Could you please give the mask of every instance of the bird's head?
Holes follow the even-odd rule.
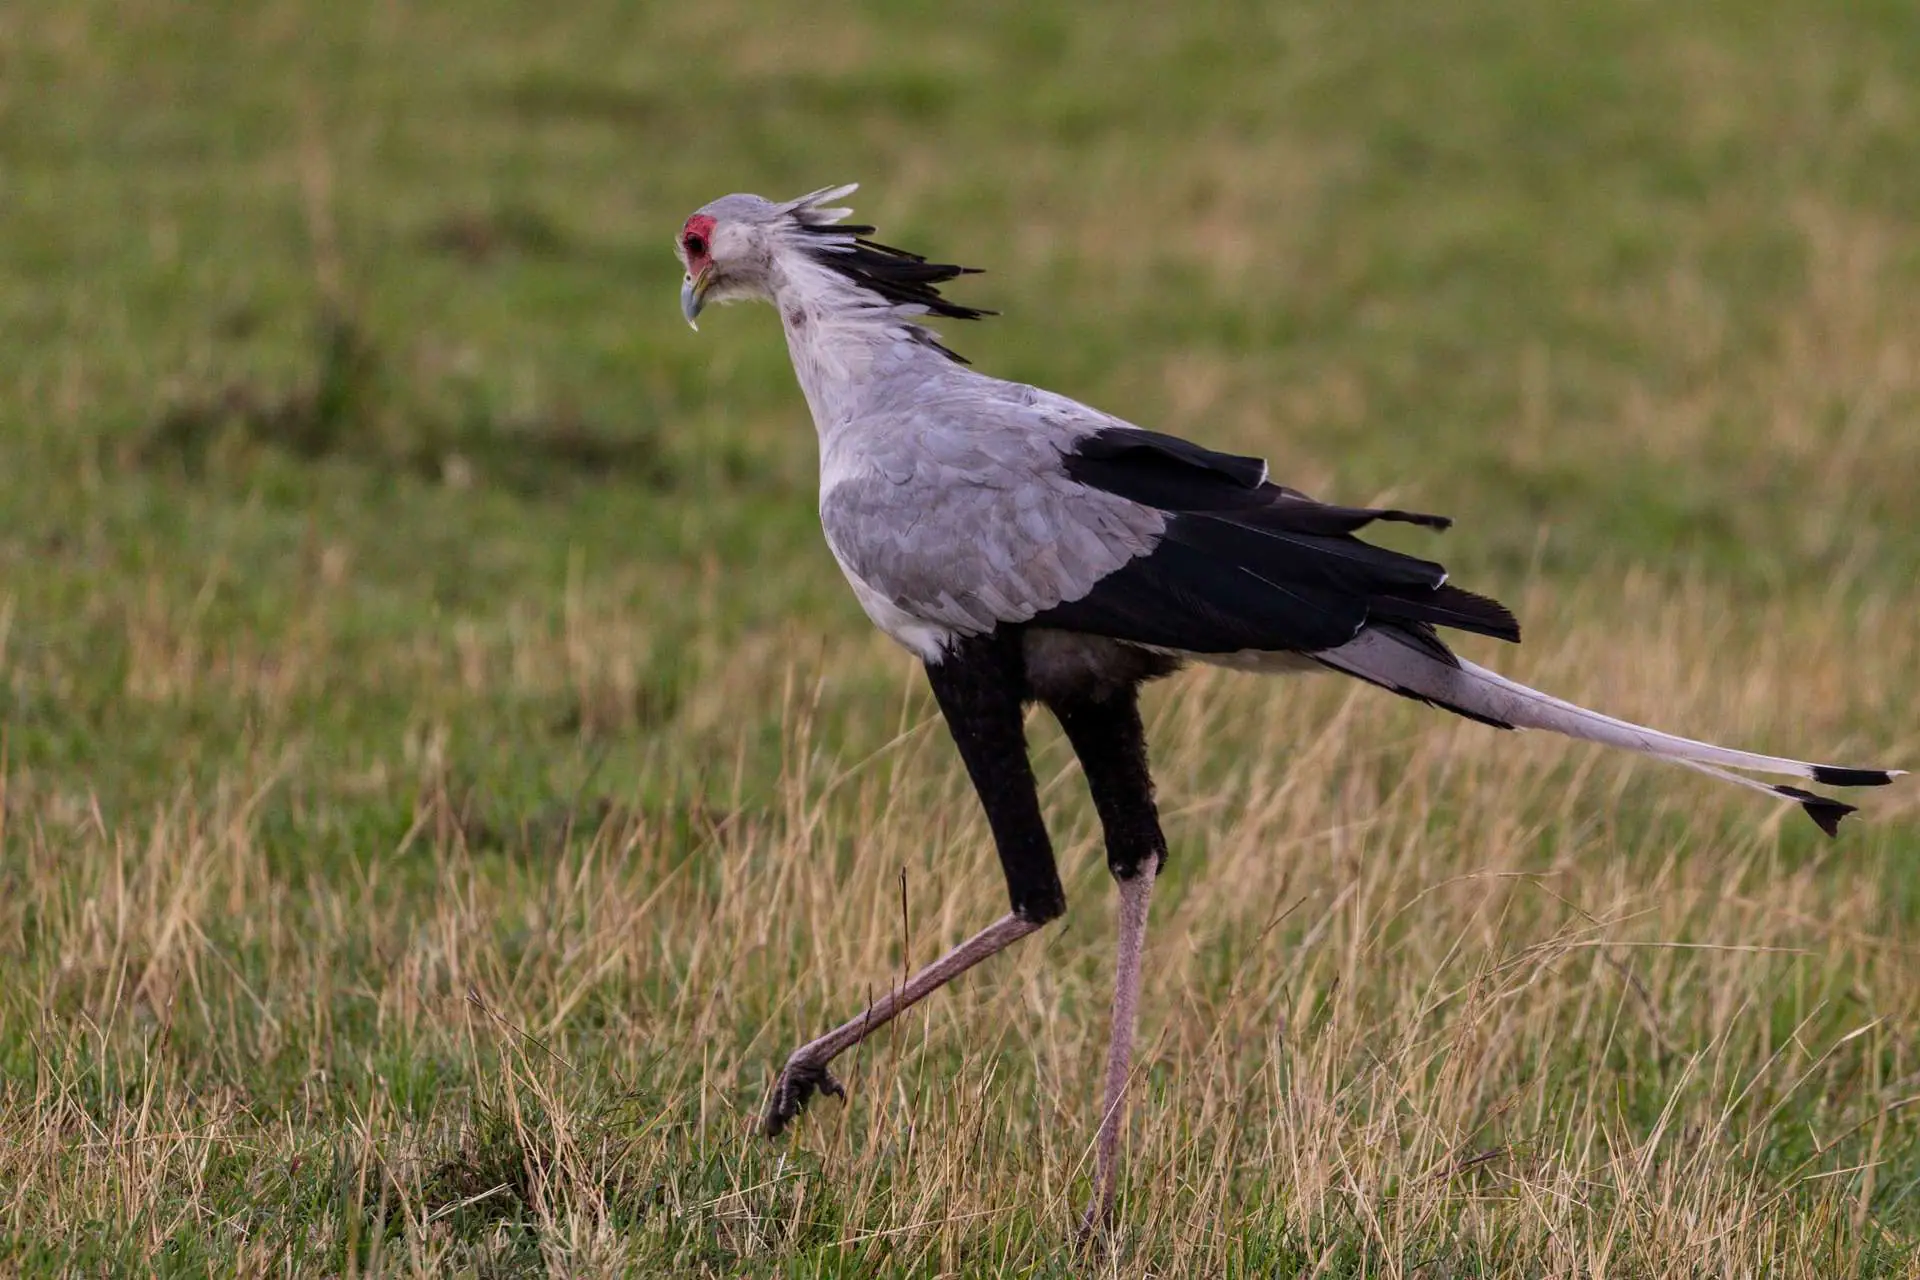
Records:
[[[794,224],[798,201],[780,205],[752,194],[732,194],[710,202],[686,219],[674,246],[686,272],[681,292],[682,311],[689,323],[697,328],[697,317],[706,305],[754,298],[767,299],[772,296],[773,262],[781,234]],[[850,187],[818,193],[815,198],[844,194]],[[844,216],[849,210],[825,211]]]
[[[857,183],[820,190],[780,204],[752,194],[730,194],[706,204],[687,219],[676,238],[675,251],[686,272],[681,292],[682,311],[691,326],[708,304],[749,299],[771,300],[780,281],[779,267],[784,255],[793,255],[862,291],[867,303],[953,318],[976,318],[990,313],[942,299],[937,286],[973,269],[939,263],[865,239],[875,228],[843,222],[853,210],[832,204],[855,191]]]

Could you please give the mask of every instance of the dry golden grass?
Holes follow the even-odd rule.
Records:
[[[0,1223],[21,1238],[100,1232],[136,1256],[196,1233],[243,1271],[350,1257],[404,1274],[533,1261],[569,1274],[894,1269],[930,1274],[1222,1274],[1835,1275],[1909,1247],[1867,1227],[1878,1168],[1911,1174],[1920,1094],[1920,950],[1899,934],[1877,825],[1912,821],[1912,789],[1892,790],[1836,845],[1803,839],[1798,816],[1702,781],[1542,738],[1501,735],[1330,680],[1269,682],[1203,671],[1163,685],[1150,714],[1174,856],[1153,916],[1137,1097],[1116,1250],[1095,1265],[1062,1252],[1087,1167],[1112,923],[1102,858],[1069,752],[1037,719],[1036,752],[1074,903],[1067,921],[904,1017],[850,1063],[851,1103],[817,1105],[782,1149],[750,1133],[760,1091],[787,1048],[1003,909],[985,828],[911,669],[902,662],[899,733],[859,760],[813,730],[834,663],[783,680],[787,751],[772,804],[580,814],[592,838],[493,843],[429,759],[412,827],[393,847],[360,847],[348,882],[291,872],[262,818],[282,774],[272,757],[118,828],[70,797],[9,788],[4,811],[14,877],[0,906],[0,949],[25,957],[33,1063],[0,1084]],[[1892,610],[1738,617],[1704,589],[1675,595],[1629,584],[1609,606],[1534,593],[1540,658],[1514,667],[1562,692],[1729,740],[1787,747],[1867,744],[1847,730],[1899,695],[1920,657],[1908,619]],[[579,614],[574,628],[497,665],[505,679],[619,682],[617,620]],[[765,696],[766,667],[720,674],[719,698]],[[1641,620],[1624,644],[1594,619],[1608,611]]]

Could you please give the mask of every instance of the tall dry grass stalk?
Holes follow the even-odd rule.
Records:
[[[521,1257],[569,1274],[745,1271],[801,1264],[943,1274],[1085,1272],[1061,1252],[1088,1171],[1112,909],[1094,824],[1064,743],[1037,717],[1036,754],[1074,905],[1067,920],[901,1019],[848,1062],[849,1105],[819,1104],[780,1149],[752,1135],[759,1094],[785,1050],[1003,909],[984,822],[906,664],[900,729],[855,752],[816,731],[822,689],[871,657],[864,651],[785,678],[786,761],[765,800],[584,814],[574,838],[492,848],[431,775],[403,840],[351,850],[350,873],[303,870],[265,819],[286,767],[268,760],[116,827],[86,806],[17,790],[3,810],[8,885],[0,909],[6,1016],[30,1021],[32,1053],[0,1082],[0,1229],[23,1239],[102,1231],[153,1257],[183,1231],[218,1239],[245,1270],[371,1268],[423,1274]],[[1872,1229],[1876,1171],[1920,1134],[1920,951],[1905,937],[1886,829],[1914,817],[1913,791],[1892,790],[1836,845],[1788,833],[1801,819],[1710,783],[1538,737],[1504,736],[1328,679],[1279,684],[1201,671],[1159,688],[1150,715],[1173,854],[1154,913],[1119,1245],[1093,1269],[1116,1275],[1235,1274],[1830,1275],[1895,1246]],[[1566,694],[1729,741],[1879,757],[1848,725],[1877,725],[1920,659],[1910,626],[1892,611],[1728,618],[1728,601],[1629,582],[1613,601],[1529,601],[1541,643],[1508,665]],[[593,682],[593,647],[575,633],[520,652],[513,679]],[[1627,639],[1591,620],[1603,612],[1640,620]],[[1892,753],[1920,755],[1911,727]]]

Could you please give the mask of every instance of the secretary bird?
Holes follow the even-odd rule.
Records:
[[[1132,1051],[1149,896],[1168,852],[1155,806],[1137,690],[1192,660],[1257,672],[1330,669],[1497,728],[1539,728],[1656,757],[1796,803],[1830,836],[1854,807],[1793,785],[1744,777],[1743,770],[1844,787],[1885,785],[1894,773],[1752,754],[1658,732],[1569,704],[1454,656],[1437,627],[1519,641],[1519,623],[1501,603],[1450,584],[1442,565],[1363,542],[1354,533],[1377,520],[1446,529],[1448,518],[1406,511],[1329,505],[1268,481],[1266,464],[1137,427],[1060,395],[976,373],[923,323],[929,316],[965,320],[992,314],[942,297],[938,286],[970,272],[869,240],[874,227],[845,223],[850,184],[778,204],[750,194],[725,195],[690,216],[675,243],[686,272],[680,303],[690,325],[709,304],[753,298],[773,302],[820,439],[820,519],[828,545],[872,622],[919,658],[988,819],[1008,890],[1011,910],[846,1023],[793,1051],[771,1090],[761,1127],[777,1137],[818,1091],[845,1097],[829,1063],[936,989],[1062,914],[1066,905],[1026,748],[1022,708],[1039,701],[1057,718],[1084,769],[1119,892],[1117,966],[1088,1229],[1110,1218]]]

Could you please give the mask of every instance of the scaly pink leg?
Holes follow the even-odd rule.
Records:
[[[1151,895],[1157,871],[1156,859],[1148,858],[1134,877],[1119,881],[1119,922],[1111,1034],[1105,1069],[1102,1114],[1096,1140],[1095,1191],[1082,1222],[1083,1235],[1105,1225],[1110,1218],[1116,1191],[1119,1147],[1127,1113],[1126,1104],[1137,1019],[1143,949]]]
[[[815,1090],[844,1098],[844,1089],[827,1068],[830,1062],[935,990],[977,964],[1038,929],[1040,925],[1011,912],[915,974],[906,983],[875,1002],[871,1009],[794,1051],[776,1081],[762,1120],[763,1133],[774,1138],[804,1109]]]

